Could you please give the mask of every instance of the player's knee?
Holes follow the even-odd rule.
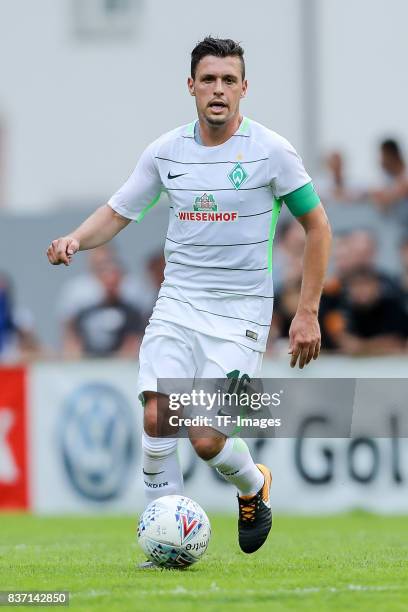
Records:
[[[205,460],[211,459],[217,455],[223,448],[225,441],[225,437],[218,437],[198,438],[191,438],[191,443],[195,451],[199,457]]]

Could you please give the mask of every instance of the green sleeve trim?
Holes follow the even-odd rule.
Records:
[[[303,215],[309,212],[320,203],[320,199],[314,188],[313,183],[311,182],[294,191],[281,197],[281,198],[285,203],[292,214],[296,217]]]
[[[161,195],[161,191],[160,191],[157,196],[150,201],[140,213],[136,219],[136,222],[139,223],[141,222],[146,214],[151,208],[157,204],[159,200]]]
[[[269,232],[268,249],[268,272],[272,274],[273,254],[273,243],[275,235],[278,220],[282,205],[281,201],[277,199],[274,199],[271,219]]]

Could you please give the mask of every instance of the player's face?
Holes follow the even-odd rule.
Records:
[[[188,78],[188,85],[191,95],[195,96],[198,116],[211,126],[215,127],[224,125],[239,114],[239,107],[240,99],[246,95],[247,87],[247,81],[242,79],[242,69],[241,60],[237,57],[231,57],[221,58],[209,55],[199,61],[194,79]]]

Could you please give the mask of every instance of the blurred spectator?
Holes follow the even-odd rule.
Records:
[[[141,312],[124,300],[121,293],[124,272],[117,261],[111,260],[105,263],[102,269],[98,270],[98,279],[103,291],[103,297],[96,303],[92,303],[81,310],[67,323],[63,351],[65,356],[70,357],[86,356],[91,357],[136,357],[145,326],[145,322]]]
[[[348,234],[347,241],[347,248],[349,252],[350,264],[351,268],[366,266],[369,267],[374,266],[377,253],[377,240],[370,230],[360,228],[352,231]]]
[[[326,154],[323,158],[323,171],[320,176],[318,175],[315,182],[317,191],[319,195],[324,203],[329,203],[333,201],[339,201],[344,203],[349,202],[353,202],[361,197],[361,190],[356,185],[351,183],[350,179],[346,176],[344,156],[340,151],[335,150]]]
[[[359,255],[356,252],[356,239],[350,232],[336,236],[333,242],[333,269],[332,273],[326,281],[321,299],[319,311],[319,319],[321,330],[322,341],[321,345],[323,350],[334,350],[338,348],[337,339],[339,332],[343,331],[345,327],[345,320],[342,308],[344,293],[344,281],[346,277],[358,264]],[[370,246],[363,255],[363,259],[366,260],[371,256],[371,246],[370,241],[371,235],[362,240],[366,247]]]
[[[340,331],[344,330],[346,324],[343,310],[344,300],[344,286],[347,276],[360,267],[374,268],[377,251],[377,245],[376,240],[372,233],[364,229],[358,229],[335,236],[333,243],[333,254],[332,258],[333,266],[332,274],[328,278],[325,284],[319,311],[319,318],[321,329],[323,350],[338,350],[337,338]]]
[[[354,230],[343,236],[344,243],[343,254],[336,263],[339,276],[344,277],[356,269],[364,267],[377,270],[377,274],[380,276],[382,283],[395,292],[400,292],[400,284],[399,280],[392,277],[384,271],[378,269],[378,244],[376,236],[369,230],[361,228]]]
[[[400,294],[393,287],[385,283],[381,274],[371,268],[362,267],[356,269],[347,276],[344,289],[344,305],[345,324],[343,329],[339,328],[336,339],[341,352],[351,355],[377,355],[395,353],[403,350],[408,336],[408,321]]]
[[[90,250],[88,256],[88,262],[89,272],[77,276],[67,281],[63,287],[57,302],[57,307],[60,318],[63,323],[71,319],[81,310],[89,306],[99,303],[104,295],[104,289],[100,279],[100,272],[113,261],[117,262],[118,258],[115,250],[112,245],[105,245],[96,249]],[[123,298],[131,303],[135,303],[135,296],[143,295],[143,289],[129,275],[125,274],[121,282],[121,287],[120,291]],[[135,304],[140,307],[139,301]]]
[[[405,311],[408,315],[408,234],[402,240],[400,244],[400,257],[402,270],[401,277],[401,286],[403,293]]]
[[[344,160],[342,154],[338,151],[333,151],[323,156],[323,173],[317,178],[316,187],[320,196],[324,201],[339,200],[346,200],[345,193],[345,187],[346,181],[345,177]]]
[[[371,231],[363,228],[359,228],[337,234],[334,239],[333,244],[332,258],[333,270],[332,274],[338,279],[342,279],[351,271],[358,267],[366,266],[374,268],[377,255],[377,239]]]
[[[408,334],[408,236],[401,244],[401,260],[405,274],[404,279],[405,305],[404,309],[404,297],[399,280],[393,278],[376,268],[378,252],[376,236],[369,230],[362,228],[342,233],[336,236],[333,242],[332,271],[325,284],[320,306],[319,317],[322,336],[322,349],[353,355],[376,355],[400,352],[404,349]],[[268,346],[268,351],[278,352],[287,350],[288,335],[290,326],[297,309],[301,286],[301,271],[303,248],[302,231],[298,232],[298,223],[290,222],[282,229],[280,245],[280,261],[287,267],[282,272],[283,281],[275,293],[274,312]]]
[[[347,321],[347,287],[348,279],[358,270],[365,269],[373,272],[380,281],[383,289],[389,294],[397,297],[397,301],[401,304],[401,290],[398,282],[385,273],[376,269],[377,243],[375,236],[368,230],[362,229],[358,229],[336,236],[333,243],[333,270],[331,275],[326,281],[320,305],[319,315],[322,337],[322,348],[328,350],[336,350],[340,349],[338,341],[339,334],[346,329]]]
[[[4,272],[0,272],[0,362],[3,363],[36,358],[42,355],[41,347],[33,331],[33,320],[31,315],[27,310],[14,308],[11,282]]]
[[[86,307],[97,304],[103,299],[104,293],[103,285],[100,280],[100,272],[113,261],[121,265],[113,245],[108,244],[89,251],[88,258],[89,272],[81,274],[66,282],[57,301],[57,308],[60,320],[64,329],[70,320]],[[120,293],[122,299],[143,313],[146,323],[150,316],[163,278],[164,264],[164,257],[162,251],[152,253],[147,262],[146,270],[141,271],[141,281],[124,272],[121,282]]]
[[[388,211],[392,211],[395,217],[400,223],[408,223],[408,177],[406,165],[400,146],[396,140],[392,139],[387,139],[382,142],[380,146],[380,163],[385,176],[385,183],[384,188],[370,191],[370,195],[380,210],[384,212]]]
[[[336,236],[333,245],[333,270],[325,285],[320,307],[319,315],[322,337],[322,349],[350,353],[377,354],[401,350],[406,334],[406,322],[401,311],[403,303],[401,290],[397,282],[386,274],[376,270],[377,244],[375,236],[367,229],[357,229]],[[296,228],[286,228],[283,241],[284,249],[288,248],[288,253],[297,262],[276,294],[270,342],[274,342],[280,338],[287,339],[291,322],[296,312],[300,290],[300,268],[303,245],[297,239]],[[392,324],[387,322],[387,318],[392,316],[393,308],[396,314]],[[358,284],[361,280],[361,300],[358,290]],[[408,243],[407,245],[407,266],[408,270]],[[292,260],[288,255],[287,264]],[[279,341],[276,345],[279,351]]]

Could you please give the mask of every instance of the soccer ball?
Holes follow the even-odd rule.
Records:
[[[138,540],[141,547],[149,559],[157,566],[169,568],[183,568],[191,565],[199,560],[207,548],[211,534],[211,528],[209,520],[205,512],[198,504],[188,497],[176,495],[171,495],[158,498],[147,506],[140,519],[138,527]]]

